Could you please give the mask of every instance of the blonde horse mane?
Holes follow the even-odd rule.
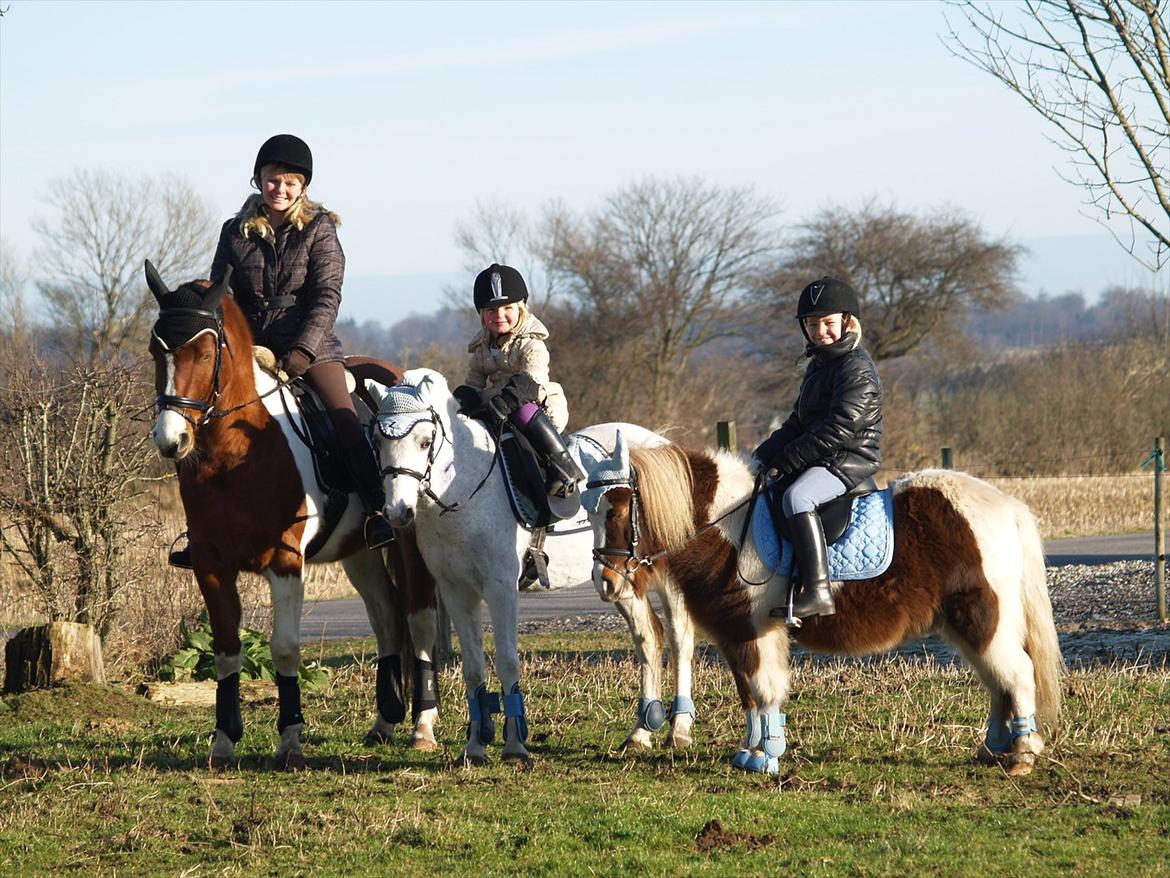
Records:
[[[672,444],[667,446],[631,448],[630,461],[637,474],[638,484],[648,538],[664,547],[678,546],[694,534],[693,483],[692,473],[685,451]]]

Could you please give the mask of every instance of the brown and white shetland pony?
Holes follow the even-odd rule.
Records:
[[[680,591],[698,627],[706,630],[731,668],[746,719],[747,733],[732,763],[747,771],[777,773],[785,744],[785,715],[781,712],[789,691],[789,637],[811,651],[856,655],[886,651],[913,637],[935,632],[957,648],[990,693],[989,725],[977,757],[985,763],[1003,762],[1009,774],[1027,774],[1059,720],[1062,661],[1046,585],[1042,542],[1033,516],[1026,505],[973,476],[949,470],[904,474],[894,485],[894,551],[890,567],[877,578],[846,582],[835,591],[836,614],[811,618],[791,633],[770,611],[787,603],[788,580],[765,569],[750,538],[739,545],[754,481],[743,461],[727,452],[690,451],[671,445],[660,448],[619,449],[589,473],[594,497],[584,497],[595,530],[595,585],[612,596],[645,589],[657,569]]]
[[[408,532],[400,533],[398,557],[365,548],[362,532],[363,514],[354,494],[329,537],[307,559],[306,550],[322,530],[325,495],[317,482],[302,415],[287,388],[255,364],[253,341],[245,316],[228,293],[228,275],[217,285],[195,280],[169,291],[148,260],[145,278],[161,309],[149,344],[155,367],[158,413],[152,436],[161,457],[176,460],[180,492],[187,519],[192,566],[210,618],[217,676],[216,729],[209,762],[218,769],[231,764],[244,729],[239,696],[241,602],[236,583],[241,571],[263,574],[270,586],[273,616],[271,647],[277,677],[280,741],[276,754],[278,767],[304,768],[298,670],[300,663],[299,633],[305,563],[340,562],[363,600],[378,644],[377,717],[367,741],[388,740],[405,716],[401,656],[413,646],[415,703],[414,746],[433,750],[436,714],[430,648],[436,633],[435,590]],[[400,584],[388,573],[387,560],[394,561]]]

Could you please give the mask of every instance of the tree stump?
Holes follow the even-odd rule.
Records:
[[[91,625],[58,621],[44,625],[22,629],[6,644],[5,659],[6,666],[4,691],[13,693],[63,682],[105,682],[104,668],[100,638]]]

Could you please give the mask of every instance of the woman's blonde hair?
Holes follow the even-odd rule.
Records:
[[[259,193],[248,196],[237,215],[239,231],[245,239],[255,232],[263,239],[271,241],[275,240],[275,232],[269,220],[268,213],[263,198]],[[308,198],[304,175],[296,172],[286,171],[299,179],[303,187],[300,196],[285,212],[285,220],[293,225],[299,231],[320,213],[324,213],[332,219],[335,224],[340,225],[340,217],[334,212],[326,209],[323,205]],[[253,179],[253,184],[259,186],[259,175]],[[265,169],[261,168],[261,176]]]

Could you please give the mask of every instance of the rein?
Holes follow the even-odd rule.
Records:
[[[446,503],[433,491],[430,485],[433,467],[444,442],[451,445],[454,455],[454,445],[435,409],[431,406],[429,420],[432,425],[433,435],[432,443],[429,449],[426,470],[421,473],[411,468],[395,466],[384,466],[379,470],[382,476],[392,475],[396,476],[403,475],[413,478],[418,482],[421,491],[440,508],[440,516],[459,510],[474,498],[487,482],[495,468],[500,451],[500,438],[503,428],[502,423],[494,436],[496,449],[487,473],[471,493],[463,500],[453,504]],[[376,418],[371,424],[371,433],[376,422]],[[376,449],[378,443],[372,443]],[[424,422],[420,419],[416,424]]]
[[[638,551],[641,500],[636,471],[631,468],[631,475],[628,485],[632,492],[630,516],[631,535],[630,546],[627,550],[605,546],[592,549],[595,562],[617,574],[633,586],[633,577],[641,567],[651,568],[657,561],[680,551],[743,507],[754,502],[758,489],[758,484],[749,497],[726,510],[723,514],[700,527],[689,537],[678,545],[664,548],[649,555],[640,555]],[[620,480],[589,482],[587,488],[603,487],[608,484],[627,484]],[[621,567],[610,561],[608,556],[623,558],[625,564]]]

